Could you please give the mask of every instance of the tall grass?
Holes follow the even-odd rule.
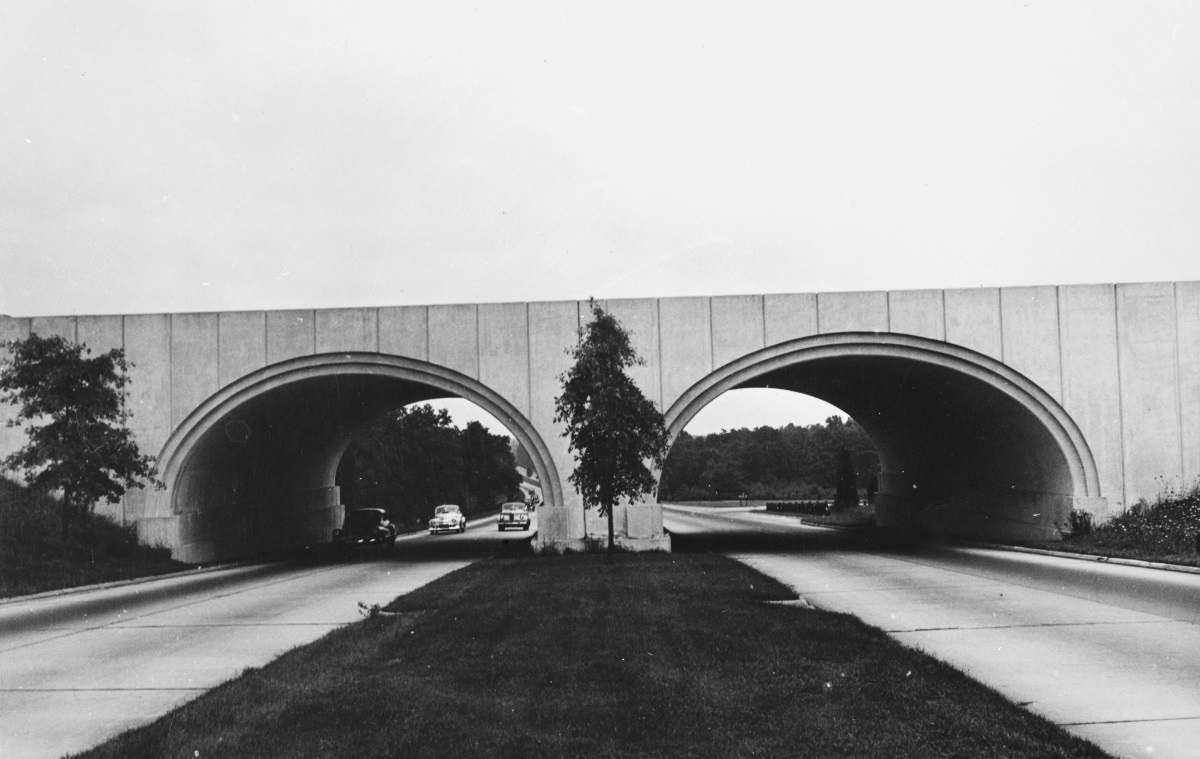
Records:
[[[1200,537],[1200,481],[1187,488],[1178,490],[1166,486],[1153,503],[1142,499],[1126,511],[1105,522],[1091,525],[1089,517],[1076,518],[1076,534],[1064,541],[1064,547],[1091,553],[1104,553],[1123,557],[1200,566]]]
[[[0,478],[0,598],[157,574],[186,569],[187,565],[171,560],[169,549],[149,547],[139,544],[133,527],[119,525],[104,517],[93,515],[76,523],[66,542],[62,540],[58,501],[52,497],[31,492],[11,480]]]

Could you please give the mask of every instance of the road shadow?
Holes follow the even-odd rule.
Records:
[[[760,529],[726,529],[706,533],[696,532],[672,534],[672,551],[684,553],[809,553],[832,552],[877,552],[883,550],[897,552],[914,551],[925,544],[906,534],[883,528],[834,529],[783,533],[765,532]]]

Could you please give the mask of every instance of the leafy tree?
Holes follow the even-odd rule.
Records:
[[[448,412],[424,404],[401,408],[372,424],[357,434],[344,455],[337,476],[346,503],[354,508],[373,507],[385,509],[404,524],[427,519],[433,506],[442,503],[459,503],[466,513],[491,507],[517,490],[521,478],[516,472],[509,437],[492,433],[476,421],[469,423],[464,431],[455,427]]]
[[[838,453],[836,481],[836,492],[834,507],[838,509],[849,508],[856,506],[858,502],[857,479],[850,453],[843,447]]]
[[[461,437],[463,452],[465,483],[468,491],[474,498],[477,505],[484,508],[495,505],[496,497],[507,498],[518,491],[521,477],[516,471],[515,459],[508,438],[491,434],[479,421],[470,421],[462,432]]]
[[[643,363],[632,346],[628,333],[613,316],[602,309],[592,300],[589,304],[593,319],[579,333],[580,343],[570,351],[575,363],[559,377],[564,391],[556,400],[555,422],[565,423],[570,451],[575,454],[576,466],[569,479],[583,498],[585,508],[595,507],[608,520],[608,551],[610,558],[614,548],[613,510],[622,499],[632,501],[653,490],[656,481],[647,461],[661,468],[666,454],[668,438],[662,414],[625,372],[626,368]]]
[[[27,429],[28,444],[4,459],[3,468],[19,473],[33,491],[61,493],[61,537],[65,544],[71,522],[91,513],[100,498],[117,504],[128,487],[144,487],[144,480],[162,487],[155,479],[154,457],[141,454],[127,425],[130,414],[126,407],[129,364],[120,348],[93,357],[87,346],[57,336],[45,337],[34,334],[8,344],[10,359],[0,367],[0,400],[18,407],[17,415],[7,425]]]

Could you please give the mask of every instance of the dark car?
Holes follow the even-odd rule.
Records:
[[[529,530],[531,519],[527,504],[520,502],[508,502],[502,504],[500,513],[497,519],[498,530],[517,529]]]
[[[391,546],[396,542],[397,528],[389,518],[385,510],[376,508],[352,509],[346,513],[342,528],[333,530],[333,544],[341,546]]]

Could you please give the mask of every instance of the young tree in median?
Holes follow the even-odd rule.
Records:
[[[559,377],[564,391],[556,400],[555,421],[566,424],[570,451],[575,454],[576,467],[569,479],[583,498],[585,508],[596,507],[608,521],[608,553],[612,554],[614,541],[613,509],[623,500],[632,501],[653,490],[656,481],[647,461],[661,468],[666,452],[668,439],[662,414],[642,393],[625,372],[626,368],[643,363],[633,348],[627,332],[616,319],[592,301],[588,301],[593,320],[580,331],[580,343],[570,351],[575,361],[572,367]]]
[[[28,444],[3,460],[3,468],[19,473],[32,490],[61,493],[61,537],[65,543],[71,522],[91,512],[100,498],[116,504],[129,487],[144,487],[144,481],[156,483],[153,457],[141,454],[127,426],[130,415],[126,406],[129,365],[121,348],[92,357],[86,346],[55,336],[44,338],[34,333],[27,338],[9,342],[9,360],[0,366],[0,400],[18,407],[17,415],[7,426],[26,428]]]

